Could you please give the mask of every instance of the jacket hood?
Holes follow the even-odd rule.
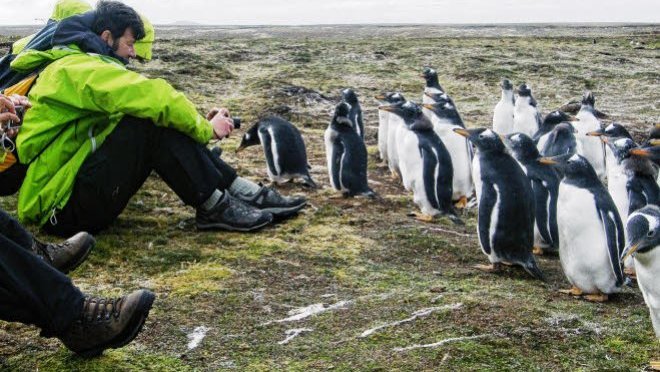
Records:
[[[59,0],[55,5],[53,12],[50,17],[51,20],[56,21],[60,21],[66,18],[92,10],[92,7],[87,3],[83,1],[77,0]]]
[[[76,44],[84,53],[93,53],[108,56],[118,60],[124,64],[128,64],[128,60],[115,54],[111,47],[96,34],[91,29],[96,17],[95,11],[91,11],[81,14],[72,16],[61,21],[58,25],[52,38],[52,46],[63,45],[67,45]]]
[[[151,23],[144,15],[140,15],[143,23],[145,32],[145,36],[141,39],[137,40],[134,45],[135,52],[137,56],[147,61],[151,60],[152,56],[152,49],[153,43],[155,39],[155,29]]]

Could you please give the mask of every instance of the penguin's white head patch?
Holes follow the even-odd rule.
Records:
[[[580,159],[579,155],[577,153],[575,154],[569,158],[569,160],[574,161],[576,161]]]
[[[245,140],[249,140],[251,139],[251,135],[248,133],[246,133],[245,136]]]

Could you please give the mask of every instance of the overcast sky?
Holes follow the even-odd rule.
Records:
[[[394,23],[501,23],[566,22],[645,22],[660,23],[660,0],[426,0],[244,0],[222,1],[198,0],[123,0],[159,25],[177,22],[197,22],[203,24],[226,25],[253,25],[258,24],[281,25],[319,24]],[[40,24],[46,21],[56,0],[0,0],[0,25]],[[88,0],[91,5],[96,0]]]

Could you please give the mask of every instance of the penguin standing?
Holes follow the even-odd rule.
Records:
[[[607,127],[598,129],[587,133],[587,136],[592,136],[597,137],[606,136],[610,138],[622,137],[632,139],[630,133],[626,130],[624,126],[618,123],[610,123]],[[605,145],[605,156],[606,172],[608,183],[609,185],[610,176],[619,171],[617,161],[610,147]],[[622,220],[624,221],[627,219],[622,216]]]
[[[502,262],[520,265],[535,278],[543,280],[543,274],[537,265],[532,252],[534,241],[534,196],[529,182],[520,166],[507,152],[504,144],[495,132],[489,129],[454,129],[455,132],[468,138],[477,148],[476,158],[473,163],[475,179],[479,178],[482,182],[475,182],[478,202],[478,232],[481,248],[489,258],[491,266],[477,266],[480,270],[495,271],[500,268]]]
[[[364,130],[364,124],[363,122],[361,106],[360,106],[357,94],[350,88],[345,88],[347,89],[342,90],[342,100],[350,105],[350,111],[349,118],[353,121],[355,130],[363,140],[365,135]]]
[[[452,191],[453,171],[451,158],[443,143],[433,129],[433,125],[423,113],[420,106],[412,102],[407,102],[399,106],[385,106],[384,108],[402,118],[408,130],[402,136],[399,148],[401,176],[406,189],[413,191],[413,200],[421,210],[421,214],[415,214],[419,220],[429,221],[438,214],[446,215],[456,223],[461,223],[456,214],[452,204]]]
[[[559,124],[563,122],[569,122],[577,119],[561,111],[557,110],[550,113],[544,118],[542,123],[538,131],[533,135],[532,139],[537,145],[538,150],[541,151],[543,150],[547,141],[551,134],[553,129]]]
[[[541,254],[547,251],[552,252],[558,252],[559,236],[557,222],[557,204],[560,179],[559,175],[555,169],[545,164],[532,139],[521,133],[515,133],[507,136],[505,142],[517,160],[521,165],[531,184],[534,195],[535,207],[534,253]]]
[[[576,138],[580,145],[580,149],[578,153],[586,158],[590,162],[597,174],[600,180],[604,182],[606,179],[605,150],[602,142],[595,138],[586,134],[590,132],[597,131],[601,128],[601,124],[594,111],[595,98],[591,92],[587,91],[583,96],[581,108],[577,115],[578,120],[574,125],[577,131]]]
[[[434,103],[432,96],[437,94],[446,96],[444,89],[440,86],[438,76],[436,70],[430,67],[426,67],[423,71],[422,76],[425,80],[425,86],[422,98],[422,104],[429,104]]]
[[[531,89],[525,84],[521,84],[517,90],[518,96],[515,101],[514,109],[513,132],[517,132],[524,133],[532,138],[539,129],[541,122],[541,116],[537,107],[537,102],[532,95]]]
[[[387,111],[378,109],[379,116],[378,139],[378,146],[380,159],[386,162],[388,161],[387,152],[389,124],[390,119],[393,114]],[[403,96],[397,92],[386,92],[375,97],[378,100],[385,104],[399,104],[404,102]]]
[[[404,104],[406,101],[403,95],[399,95],[399,99],[395,102],[391,104],[379,107],[378,109],[389,113],[387,141],[387,159],[388,167],[392,175],[392,178],[397,181],[401,179],[399,160],[398,146],[402,135],[407,131],[405,124],[400,116],[394,114],[389,110],[388,110],[383,107],[397,108]]]
[[[623,254],[623,258],[633,257],[635,262],[637,281],[649,310],[656,337],[660,339],[660,221],[660,208],[656,205],[649,205],[629,215],[626,228],[627,236],[627,244]]]
[[[435,103],[423,105],[424,109],[429,112],[434,131],[438,135],[450,154],[453,170],[453,194],[452,199],[458,208],[466,208],[468,199],[474,192],[474,185],[471,170],[472,166],[473,152],[471,144],[463,137],[454,132],[453,129],[458,128],[465,128],[464,124],[454,104],[446,98],[440,97],[434,97]]]
[[[503,79],[500,84],[501,90],[501,98],[494,108],[493,121],[493,130],[497,133],[503,135],[507,135],[513,132],[514,109],[515,99],[513,90],[513,86],[508,79]]]
[[[559,124],[554,127],[547,137],[544,146],[539,152],[545,157],[551,157],[561,155],[571,155],[577,153],[578,144],[574,134],[576,129],[569,123],[564,122]]]
[[[562,267],[567,278],[572,285],[572,289],[561,291],[576,296],[584,295],[590,301],[606,301],[609,294],[617,292],[624,281],[620,258],[625,245],[623,225],[616,207],[610,195],[601,182],[588,160],[582,156],[575,154],[561,160],[559,165],[563,170],[565,176],[560,184],[557,209],[558,213],[557,219],[559,230],[559,254]]]
[[[335,189],[341,191],[345,197],[359,195],[374,197],[375,193],[369,188],[367,178],[367,155],[366,146],[353,127],[354,123],[350,117],[350,105],[344,101],[337,105],[331,122],[325,133],[325,146],[328,170],[331,184]]]
[[[262,144],[267,164],[267,171],[270,181],[278,183],[283,183],[300,177],[306,186],[315,188],[316,185],[309,173],[310,167],[307,160],[305,144],[299,130],[291,123],[281,118],[274,116],[269,116],[258,121],[246,131],[236,152],[240,151],[249,146]]]

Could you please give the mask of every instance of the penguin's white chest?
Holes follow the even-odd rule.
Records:
[[[442,122],[435,116],[432,121],[434,130],[441,140],[450,155],[453,171],[453,177],[452,181],[453,193],[452,199],[457,200],[464,196],[469,198],[472,194],[474,189],[471,167],[472,158],[468,148],[469,144],[464,137],[452,131],[455,128],[460,128],[460,126],[446,122]]]
[[[389,119],[390,113],[383,110],[379,110],[379,115],[378,138],[378,147],[381,160],[387,160],[387,145],[388,133]]]
[[[336,166],[332,160],[333,159],[334,143],[337,137],[338,133],[334,130],[328,126],[324,134],[324,138],[326,153],[327,166],[330,182],[333,187],[338,190],[340,189],[340,185],[335,184],[333,175],[336,170],[334,168]]]
[[[399,147],[398,143],[406,129],[402,119],[395,115],[390,115],[388,123],[387,155],[388,161],[388,166],[391,172],[399,172]]]
[[[647,306],[649,307],[651,317],[656,337],[660,338],[660,247],[656,247],[648,252],[635,255],[635,264],[637,280]]]
[[[563,182],[560,185],[557,209],[558,213],[557,218],[559,233],[559,252],[561,264],[565,274],[570,283],[586,293],[611,293],[617,291],[616,279],[609,256],[605,231],[598,214],[593,193]]]
[[[531,137],[538,131],[537,109],[526,102],[527,101],[516,100],[514,111],[513,132],[519,132],[524,133]]]
[[[600,122],[592,113],[585,110],[582,110],[576,115],[579,121],[573,123],[577,132],[575,136],[577,141],[581,145],[577,147],[577,152],[588,160],[593,167],[600,179],[604,181],[606,176],[605,161],[605,154],[604,145],[598,137],[591,136],[587,136],[587,132],[595,131],[600,129]]]
[[[267,172],[271,180],[277,182],[281,181],[280,177],[285,177],[282,173],[282,167],[278,144],[275,138],[275,134],[272,128],[267,129],[270,139],[270,140],[264,136],[261,132],[258,132],[259,137],[262,144],[263,144],[267,141],[270,141],[270,153],[268,153],[264,145],[264,153],[265,157],[271,157],[274,168],[275,169],[271,169],[270,165],[267,161]]]
[[[499,101],[494,110],[493,121],[493,129],[497,134],[507,135],[513,132],[514,106],[510,98],[506,99],[504,98]]]

